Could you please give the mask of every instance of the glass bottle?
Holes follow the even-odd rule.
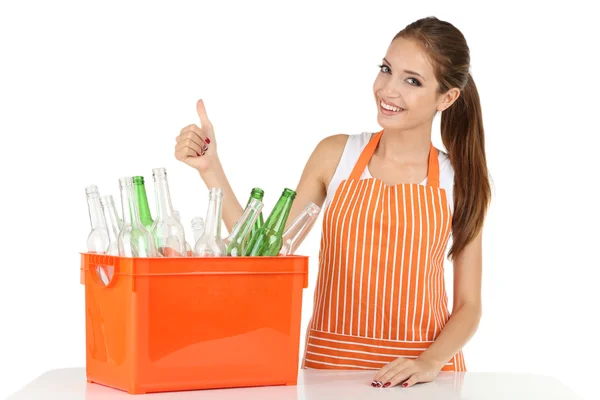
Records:
[[[155,220],[152,226],[152,236],[154,237],[157,252],[160,256],[171,257],[183,257],[187,254],[184,228],[174,215],[169,190],[166,171],[166,168],[155,168],[153,171],[153,177],[154,181],[156,209]]]
[[[109,238],[109,247],[107,253],[111,255],[118,255],[118,235],[122,228],[122,222],[118,215],[118,213],[116,209],[114,200],[112,195],[108,195],[104,196],[101,196],[100,200],[102,205],[107,225]]]
[[[133,182],[135,190],[135,197],[137,201],[137,206],[140,217],[141,222],[148,232],[152,232],[152,227],[154,222],[151,215],[146,191],[144,177],[142,176],[133,176]]]
[[[186,239],[186,254],[187,256],[191,256],[193,255],[193,251],[188,241]],[[173,210],[173,214],[174,216],[181,225],[181,218],[180,214],[177,210]]]
[[[239,256],[244,255],[243,250],[247,242],[250,232],[255,224],[255,222],[263,207],[263,203],[255,198],[252,198],[248,204],[241,218],[238,220],[233,228],[231,233],[224,241],[227,246],[227,256]]]
[[[311,201],[304,209],[302,212],[283,233],[283,244],[279,254],[282,255],[293,255],[310,231],[316,220],[321,208]]]
[[[283,192],[270,215],[264,224],[250,242],[244,252],[245,256],[277,256],[282,246],[282,237],[284,228],[296,194],[293,190],[286,188]]]
[[[89,215],[91,228],[87,238],[87,251],[90,253],[106,254],[109,248],[110,240],[107,225],[100,199],[100,194],[96,185],[90,185],[85,188],[87,198]]]
[[[156,252],[153,237],[141,223],[140,216],[138,211],[133,180],[131,177],[123,177],[119,179],[123,220],[123,227],[119,233],[118,240],[119,256],[128,257],[156,257]]]
[[[205,229],[202,235],[195,244],[194,250],[194,254],[199,257],[218,257],[226,255],[226,246],[221,236],[222,212],[222,204],[223,190],[219,188],[211,188],[209,192],[209,202],[205,222]]]
[[[196,217],[192,219],[191,224],[193,232],[194,238],[194,242],[195,244],[202,235],[205,229],[205,223],[203,218],[201,217]]]
[[[258,217],[253,226],[248,240],[251,240],[253,236],[255,236],[259,229],[264,224],[264,220],[263,215],[261,211]],[[252,199],[256,199],[262,202],[264,197],[264,191],[260,188],[256,187],[252,189],[246,208],[252,200]]]

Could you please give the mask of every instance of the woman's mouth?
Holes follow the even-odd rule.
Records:
[[[404,109],[387,103],[380,99],[379,102],[379,109],[382,114],[388,116],[393,116],[399,114],[404,111]]]

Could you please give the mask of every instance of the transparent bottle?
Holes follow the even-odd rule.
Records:
[[[205,223],[203,218],[201,217],[196,217],[191,220],[191,224],[194,237],[194,243],[196,243],[202,235],[204,233],[205,227]]]
[[[102,205],[107,225],[109,238],[109,247],[107,253],[111,255],[118,255],[118,235],[122,228],[122,222],[118,215],[113,196],[111,195],[107,195],[105,196],[101,196],[100,200]]]
[[[219,188],[211,188],[209,192],[209,200],[207,212],[205,220],[205,229],[202,235],[195,244],[194,251],[194,255],[200,257],[216,257],[225,256],[227,251],[226,246],[221,236],[222,212],[222,204],[223,190]]]
[[[293,255],[310,231],[316,220],[321,208],[311,201],[304,209],[301,214],[297,217],[283,233],[283,244],[279,254],[282,255]]]
[[[110,242],[109,234],[102,206],[97,185],[90,185],[85,188],[87,198],[89,215],[91,228],[87,238],[87,251],[90,253],[106,254],[109,248]]]
[[[193,256],[193,251],[188,241],[186,239],[186,255],[189,256]],[[173,210],[173,214],[179,223],[181,224],[181,218],[180,214],[177,210]]]
[[[249,243],[244,251],[244,255],[249,256],[277,256],[282,246],[283,241],[282,237],[286,222],[294,200],[296,192],[290,189],[286,188],[283,192],[271,213],[265,223]]]
[[[253,226],[249,238],[250,241],[254,235],[255,236],[258,231],[264,223],[264,217],[261,211]],[[264,197],[264,191],[260,188],[256,187],[252,189],[247,205],[248,206],[252,200],[252,199],[256,199],[262,202]]]
[[[156,209],[155,220],[152,226],[152,235],[155,240],[156,250],[160,256],[171,257],[185,257],[187,253],[186,248],[185,233],[182,224],[176,219],[174,215],[170,196],[166,170],[165,168],[154,168],[153,175],[155,190],[155,195]]]
[[[145,181],[143,176],[134,176],[133,179],[134,188],[136,201],[141,223],[145,227],[148,232],[151,232],[154,221],[152,218],[148,202],[147,194],[145,185]]]
[[[150,232],[142,225],[137,207],[137,203],[133,183],[132,177],[123,177],[119,179],[123,220],[123,227],[119,233],[118,240],[119,256],[126,257],[156,257],[157,255],[154,244],[154,240]]]
[[[231,233],[224,241],[227,246],[227,256],[240,256],[244,254],[243,251],[256,220],[261,212],[263,207],[262,201],[252,198],[248,204],[241,217],[234,226]]]

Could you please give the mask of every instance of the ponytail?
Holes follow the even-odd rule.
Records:
[[[491,197],[491,191],[487,168],[481,107],[478,91],[470,72],[467,83],[460,95],[452,105],[441,113],[441,135],[443,143],[447,150],[455,174],[453,194],[454,198],[454,211],[452,223],[452,246],[447,256],[452,259],[463,250],[468,243],[478,235],[483,226],[485,216]]]

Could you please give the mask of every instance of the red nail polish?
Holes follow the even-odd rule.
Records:
[[[374,387],[378,386],[377,385],[375,381],[374,381],[370,384]]]
[[[391,384],[392,383],[388,382],[384,384],[383,387],[386,388],[390,386]]]
[[[210,144],[210,139],[208,138],[206,138],[205,141],[207,144]]]
[[[408,382],[407,384],[406,382],[402,384],[402,387],[407,387],[408,386]]]

